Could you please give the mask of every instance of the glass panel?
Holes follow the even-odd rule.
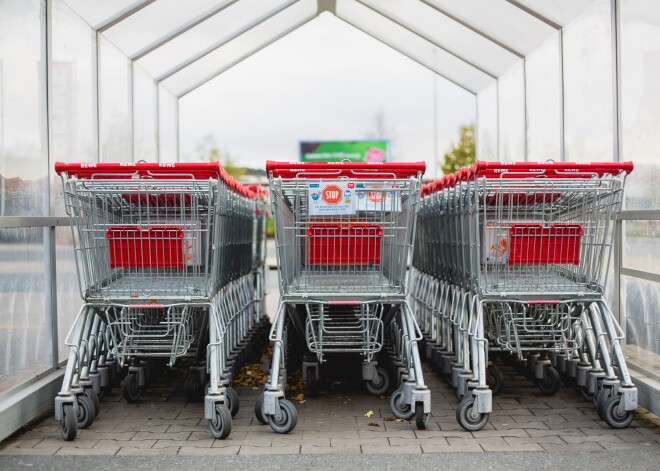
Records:
[[[565,28],[563,37],[564,53],[565,134],[566,161],[609,161],[613,160],[612,88],[611,33],[610,0],[598,0],[575,21]]]
[[[159,87],[158,95],[159,105],[158,109],[159,117],[159,162],[176,162],[178,158],[178,99],[162,87]]]
[[[556,30],[505,0],[472,0],[468,1],[448,0],[427,0],[432,4],[447,13],[474,27],[504,44],[525,55],[531,52]]]
[[[623,228],[625,236],[623,246],[623,266],[627,268],[659,274],[660,274],[660,221],[623,221]]]
[[[132,162],[133,158],[131,99],[131,71],[130,60],[107,40],[100,37],[100,63],[99,92],[101,147],[101,160],[107,162]]]
[[[257,26],[250,29],[239,37],[216,49],[162,82],[164,86],[178,96],[205,82],[211,78],[226,70],[279,37],[305,23],[316,15],[317,5],[314,0],[303,0],[296,3]]]
[[[134,133],[135,137],[134,146],[134,160],[157,161],[157,101],[156,85],[152,77],[136,65],[134,71],[133,93],[134,101]]]
[[[193,23],[213,13],[233,0],[186,0],[185,8],[181,8],[181,0],[158,0],[105,31],[103,34],[107,37],[129,57],[133,56],[146,47],[189,23]]]
[[[527,160],[532,161],[561,160],[560,126],[561,122],[560,109],[561,98],[560,85],[560,55],[558,34],[556,34],[527,57],[525,65],[526,80],[527,128]]]
[[[65,345],[65,338],[68,333],[79,310],[83,303],[80,293],[75,261],[71,230],[70,227],[56,227],[56,266],[57,298],[58,326],[58,350],[59,360],[63,361],[67,359],[69,352],[69,347]]]
[[[500,46],[421,2],[417,0],[362,0],[363,3],[377,9],[401,24],[418,32],[430,40],[451,52],[494,75],[499,76],[504,74],[519,61],[518,57]]]
[[[43,239],[43,228],[21,228],[19,229],[0,229],[0,303],[3,307],[0,311],[0,394],[5,391],[35,376],[53,366],[51,325],[49,313],[46,309],[45,292],[47,281],[44,268],[45,253]]]
[[[492,78],[462,60],[435,46],[411,32],[387,19],[366,7],[352,0],[337,0],[337,16],[397,50],[412,59],[430,68],[446,78],[474,93],[479,92],[492,82]]]
[[[564,27],[575,18],[595,0],[572,0],[568,1],[564,0],[517,0],[519,3],[524,5],[538,13],[544,17]]]
[[[46,85],[44,64],[42,60],[40,42],[43,37],[40,24],[40,2],[35,0],[20,1],[0,0],[0,216],[48,215],[47,181],[48,163],[42,138],[45,109],[43,98]]]
[[[497,89],[497,83],[493,83],[477,95],[477,118],[476,141],[476,151],[478,160],[496,161],[498,148],[497,136],[498,118]]]
[[[253,169],[245,178],[262,178],[265,160],[298,160],[298,140],[368,139],[376,136],[390,138],[393,159],[404,161],[427,160],[427,176],[431,179],[433,163],[433,84],[437,89],[437,148],[440,161],[452,142],[457,142],[459,126],[474,122],[476,109],[474,96],[329,13],[324,13],[263,51],[242,62],[179,100],[181,159],[200,160],[213,147],[217,147],[222,158],[229,156],[235,165]],[[161,137],[166,134],[161,126]]]
[[[660,209],[660,159],[657,154],[660,147],[660,9],[657,1],[649,0],[625,0],[620,3],[621,27],[621,64],[622,160],[633,160],[636,168],[628,178],[625,194],[627,209]]]
[[[108,20],[141,4],[144,0],[64,0],[70,6],[87,22],[96,29],[103,23]]]
[[[621,281],[624,299],[623,303],[626,322],[626,355],[629,361],[633,362],[656,374],[660,374],[660,311],[657,307],[660,303],[660,284],[626,276],[622,276]]]
[[[498,103],[499,147],[499,159],[504,162],[521,161],[525,160],[524,142],[525,138],[525,122],[524,118],[525,108],[523,67],[521,63],[511,72],[499,80],[498,87],[499,98]]]
[[[97,136],[97,125],[95,75],[96,33],[65,4],[60,0],[55,0],[53,6],[52,37],[52,55],[50,99],[50,123],[49,130],[51,161],[86,162],[94,162],[98,161]],[[65,214],[62,197],[62,185],[59,177],[51,167],[51,214],[60,216]]]
[[[232,38],[235,34],[251,24],[268,17],[284,6],[290,4],[292,0],[242,0],[219,13],[177,37],[139,60],[138,63],[155,78],[159,78],[170,70],[203,53],[212,51],[220,45]]]

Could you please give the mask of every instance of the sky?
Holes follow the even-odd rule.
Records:
[[[437,138],[439,159],[457,141],[459,126],[475,122],[476,101],[474,96],[397,52],[329,13],[325,13],[182,98],[179,104],[179,134],[182,161],[199,159],[199,146],[209,134],[218,148],[229,155],[236,164],[251,167],[263,167],[266,160],[298,160],[298,141],[309,140],[349,140],[364,139],[374,132],[376,116],[383,115],[389,134],[381,137],[392,141],[392,160],[412,161],[426,160],[428,177],[433,175],[434,136],[433,87],[437,86]]]

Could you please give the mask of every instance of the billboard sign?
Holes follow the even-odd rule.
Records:
[[[388,159],[389,141],[385,140],[378,141],[306,141],[300,142],[300,162],[340,162],[344,160],[359,162],[384,162]]]

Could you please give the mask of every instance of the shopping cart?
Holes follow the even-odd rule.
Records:
[[[377,365],[376,356],[390,338],[396,341],[391,350],[396,356],[397,390],[394,395],[397,413],[409,419],[415,416],[418,428],[425,428],[430,410],[430,393],[424,383],[417,347],[421,335],[407,302],[407,272],[415,225],[415,215],[419,200],[420,178],[425,168],[424,163],[290,163],[268,162],[267,166],[275,225],[280,295],[280,301],[271,332],[274,348],[269,382],[255,407],[257,418],[264,423],[268,422],[276,432],[287,433],[296,426],[296,408],[285,399],[287,346],[295,335],[304,340],[308,354],[302,364],[302,373],[309,390],[315,390],[320,365],[330,353],[358,353],[362,355],[362,377],[369,392],[380,396],[390,389],[390,375],[386,369]]]
[[[99,410],[98,393],[106,393],[121,380],[120,373],[127,370],[121,391],[128,402],[138,401],[151,377],[164,365],[172,366],[185,357],[192,364],[184,386],[186,398],[191,401],[204,399],[206,416],[213,437],[224,438],[231,432],[231,418],[238,410],[238,396],[230,386],[253,334],[263,324],[262,299],[255,299],[256,263],[254,252],[256,238],[255,219],[257,206],[262,203],[256,193],[236,183],[218,163],[134,164],[73,164],[57,163],[55,169],[62,178],[66,211],[70,217],[81,296],[85,302],[67,336],[66,344],[71,347],[62,388],[55,400],[55,416],[61,422],[63,439],[74,440],[78,429],[90,426]]]
[[[457,411],[458,422],[467,430],[478,430],[486,424],[491,407],[489,384],[496,394],[503,386],[502,374],[488,359],[488,354],[507,354],[535,380],[542,394],[553,394],[559,389],[561,378],[578,386],[585,396],[592,397],[602,418],[612,427],[625,427],[632,421],[637,404],[637,391],[630,379],[621,348],[622,332],[603,297],[614,234],[614,217],[620,211],[625,177],[632,169],[632,163],[512,163],[480,162],[425,187],[416,242],[413,302],[425,334],[426,354],[443,374],[448,375],[462,400]]]

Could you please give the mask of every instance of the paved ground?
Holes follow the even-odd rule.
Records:
[[[507,382],[503,393],[495,398],[490,421],[482,431],[471,433],[462,430],[455,421],[456,399],[453,392],[440,377],[427,368],[425,381],[432,389],[433,409],[428,431],[417,431],[412,423],[393,421],[387,399],[370,396],[364,389],[359,378],[359,362],[353,362],[357,367],[341,365],[341,375],[326,379],[321,385],[323,394],[315,398],[302,398],[297,390],[289,391],[289,397],[297,396],[298,426],[289,435],[277,435],[267,426],[260,425],[253,416],[253,405],[259,389],[246,386],[239,387],[241,409],[233,422],[233,433],[224,441],[211,439],[201,404],[185,404],[181,385],[184,371],[171,371],[154,384],[140,404],[126,404],[118,391],[102,401],[100,414],[90,429],[80,431],[76,441],[66,443],[60,439],[58,423],[51,417],[29,427],[21,434],[0,444],[0,455],[225,455],[392,454],[401,455],[444,452],[562,452],[587,452],[611,450],[639,450],[633,454],[611,455],[626,460],[647,458],[660,464],[660,418],[641,409],[633,425],[625,430],[611,430],[598,417],[593,406],[572,389],[563,387],[554,397],[542,397],[531,383],[508,368],[503,368]],[[295,385],[297,381],[294,373],[289,381]],[[608,454],[600,456],[608,463]]]

